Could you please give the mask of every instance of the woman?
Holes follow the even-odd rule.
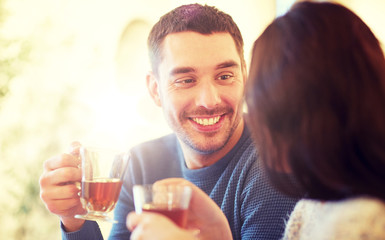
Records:
[[[385,239],[385,60],[379,42],[365,23],[355,14],[341,5],[330,3],[299,2],[294,5],[290,11],[272,22],[254,44],[248,84],[246,88],[246,100],[248,108],[248,123],[257,144],[261,150],[265,166],[271,180],[278,189],[291,196],[303,197],[294,210],[286,227],[284,239]],[[209,231],[203,226],[212,226],[212,234],[229,232],[223,215],[216,206],[209,207],[210,200],[195,187],[194,196],[200,200],[192,202],[191,215],[196,216],[200,225],[189,225],[201,231],[199,237],[207,239],[230,239],[231,236],[207,235]],[[159,231],[155,235],[161,239],[163,232],[175,237],[173,229],[186,239],[193,238],[193,231],[165,227],[170,224],[167,220],[165,225],[152,221],[163,217],[151,215],[138,216],[133,214],[128,216],[128,225],[134,232],[136,236],[144,236],[151,233],[151,223],[155,226],[160,226],[168,231]],[[175,184],[175,181],[189,184],[182,180],[173,180],[160,181],[159,184]],[[296,187],[296,191],[287,191],[293,183]],[[199,213],[199,205],[203,210]]]
[[[385,239],[385,60],[379,42],[370,30],[361,19],[345,7],[330,3],[319,3],[303,2],[297,4],[285,15],[272,23],[255,43],[253,53],[246,99],[249,111],[249,125],[260,148],[271,180],[278,189],[292,196],[297,196],[303,192],[305,199],[298,203],[287,225],[285,239]],[[296,182],[298,192],[288,192],[287,184],[290,180],[281,171],[292,173]]]

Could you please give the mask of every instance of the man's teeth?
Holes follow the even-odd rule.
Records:
[[[206,126],[215,124],[219,121],[220,117],[221,116],[216,116],[218,117],[210,118],[193,118],[193,121],[201,125]]]

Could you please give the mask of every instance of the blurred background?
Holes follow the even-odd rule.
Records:
[[[160,109],[153,104],[145,86],[145,75],[149,68],[147,57],[146,40],[149,30],[159,17],[179,5],[196,2],[215,6],[231,15],[240,28],[245,40],[245,58],[249,62],[252,43],[269,23],[277,16],[283,14],[292,4],[294,0],[209,0],[205,1],[169,0],[143,0],[139,1],[127,0],[0,0],[0,238],[21,240],[34,239],[60,239],[59,222],[58,218],[48,212],[40,199],[38,179],[41,174],[43,162],[52,156],[66,151],[71,141],[78,140],[84,143],[111,146],[127,149],[143,141],[171,132],[164,120]],[[354,11],[370,26],[381,42],[385,42],[385,0],[341,0],[340,2]],[[101,227],[106,240],[111,225],[102,223]]]

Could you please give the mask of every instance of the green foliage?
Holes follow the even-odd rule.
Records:
[[[0,90],[0,104],[9,92],[9,86],[12,80],[19,72],[22,66],[22,64],[27,62],[29,54],[31,49],[31,45],[29,41],[24,39],[7,39],[0,34]],[[0,0],[0,29],[7,18],[8,12],[3,8],[5,0]]]
[[[43,94],[39,90],[31,91],[29,96],[19,96],[31,99],[20,108],[21,113],[5,128],[0,128],[0,133],[2,137],[0,140],[0,154],[2,157],[2,167],[0,170],[0,182],[6,183],[2,190],[0,205],[1,212],[0,219],[0,235],[10,239],[26,240],[33,239],[58,239],[59,233],[59,219],[48,211],[45,207],[39,196],[39,178],[43,171],[42,166],[44,161],[50,157],[63,151],[67,145],[66,134],[71,135],[82,132],[81,127],[72,121],[70,112],[74,110],[74,103],[70,95],[77,91],[71,88],[66,88],[68,89],[55,99],[50,99],[52,106],[45,105],[43,109],[39,104],[39,97]],[[41,116],[54,116],[47,121],[42,121]],[[0,111],[0,119],[7,115]],[[30,114],[24,110],[28,109],[32,110]],[[26,124],[29,121],[34,124]],[[8,105],[9,101],[4,102]]]
[[[36,57],[31,57],[31,53],[42,50],[40,40],[44,39],[45,35],[40,35],[37,39],[29,36],[17,38],[6,36],[0,30],[0,157],[1,164],[0,173],[0,180],[2,184],[0,188],[0,239],[30,240],[35,239],[60,239],[59,219],[48,211],[41,200],[39,194],[39,178],[43,171],[42,167],[44,160],[64,150],[68,143],[69,136],[81,133],[83,127],[77,125],[77,120],[73,118],[74,112],[81,111],[74,107],[76,101],[72,97],[77,91],[69,84],[64,86],[58,94],[56,88],[52,93],[46,88],[54,88],[55,85],[43,86],[47,83],[36,72],[25,74],[26,69],[30,69],[36,61]],[[8,19],[8,13],[4,8],[5,0],[0,0],[0,29]],[[45,52],[37,52],[39,56]]]
[[[30,223],[27,223],[29,214],[36,209],[38,203],[36,200],[39,193],[38,185],[32,179],[36,177],[37,172],[32,168],[22,166],[16,161],[10,161],[7,158],[9,150],[14,150],[15,142],[19,141],[23,135],[23,128],[15,127],[17,128],[1,129],[0,152],[2,158],[1,181],[7,185],[1,189],[5,192],[2,194],[2,201],[0,201],[0,207],[2,210],[0,221],[0,236],[9,236],[13,239],[26,239],[22,236],[27,234],[26,226],[31,225]],[[14,78],[18,76],[24,64],[28,63],[28,57],[31,49],[31,45],[29,41],[25,39],[8,39],[0,33],[0,111],[10,90],[10,86]],[[4,7],[5,0],[0,0],[0,28],[7,19],[8,13]],[[17,226],[14,232],[12,230],[12,223]],[[22,169],[22,174],[15,169]],[[8,186],[9,181],[13,184]]]

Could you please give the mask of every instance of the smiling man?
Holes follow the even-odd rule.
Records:
[[[151,95],[157,105],[163,108],[164,114],[170,126],[174,131],[178,138],[184,153],[185,162],[188,168],[195,169],[210,166],[226,155],[235,145],[241,136],[244,126],[242,118],[242,103],[244,86],[246,78],[246,72],[241,53],[238,53],[234,40],[229,33],[214,33],[205,35],[191,31],[168,34],[162,42],[162,60],[155,72],[149,74],[147,81]]]
[[[156,105],[162,108],[165,118],[175,133],[138,145],[131,150],[131,158],[117,205],[114,212],[115,218],[119,223],[113,225],[109,239],[129,239],[130,233],[125,224],[127,214],[134,210],[132,188],[133,184],[149,184],[161,179],[173,177],[182,177],[192,182],[208,194],[218,205],[227,217],[234,239],[280,239],[284,231],[285,221],[296,203],[295,199],[287,198],[274,190],[262,170],[258,155],[244,120],[242,110],[244,89],[246,78],[246,68],[243,51],[243,40],[238,28],[230,16],[213,7],[193,4],[179,7],[163,16],[153,27],[148,38],[148,44],[152,69],[146,79],[149,92]],[[45,170],[40,180],[41,190],[41,197],[50,211],[60,216],[62,224],[62,234],[64,239],[102,239],[97,223],[73,218],[81,209],[80,203],[75,184],[67,184],[81,180],[77,158],[67,153],[47,160]],[[53,172],[61,167],[66,167],[66,177]],[[63,183],[67,182],[59,197],[56,193]]]

